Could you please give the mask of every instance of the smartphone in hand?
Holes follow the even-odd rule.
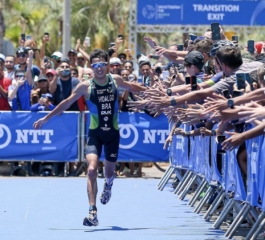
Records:
[[[238,90],[245,89],[246,85],[245,80],[246,82],[245,78],[245,74],[243,73],[237,73],[236,76],[236,80],[237,88]]]
[[[226,137],[227,136],[222,135],[218,135],[220,136],[217,136],[217,139],[218,143],[221,143],[225,141]]]
[[[124,35],[120,34],[119,33],[118,38],[123,38],[123,36]]]
[[[22,33],[21,36],[22,39],[25,43],[25,38],[26,38],[24,33]]]
[[[188,85],[192,83],[190,82],[191,80],[189,76],[188,76],[186,77],[185,78],[185,84]]]
[[[221,40],[220,27],[219,23],[212,23],[211,26],[212,36],[212,40]]]
[[[160,56],[158,55],[150,55],[150,58],[155,59],[157,59],[158,60]]]
[[[248,48],[248,51],[252,54],[254,54],[255,51],[254,40],[248,40],[247,44]]]
[[[193,34],[189,34],[189,39],[193,41],[197,38],[197,36]]]
[[[234,89],[233,94],[233,98],[235,98],[243,95],[243,92],[239,91],[235,91]]]
[[[182,44],[178,44],[177,47],[178,51],[183,51],[184,49],[184,45]]]
[[[237,42],[238,42],[238,36],[232,36],[232,41]]]
[[[196,91],[197,89],[197,80],[196,76],[191,76],[191,91]]]
[[[110,47],[116,46],[115,45],[115,43],[113,41],[111,44],[110,42]]]
[[[222,93],[223,95],[226,99],[230,99],[230,95],[228,90],[224,90]]]
[[[169,76],[169,71],[163,71],[162,73],[163,77],[163,81],[167,81]]]
[[[253,82],[252,78],[251,78],[249,73],[245,73],[245,80],[247,81],[251,88],[251,92],[252,91],[254,90],[253,83]]]
[[[90,47],[90,37],[85,37],[85,42],[84,42],[87,47]],[[114,45],[115,45],[115,44],[114,43]]]

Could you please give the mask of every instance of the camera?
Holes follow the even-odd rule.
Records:
[[[155,68],[155,73],[160,75],[162,72],[162,68],[159,66]]]

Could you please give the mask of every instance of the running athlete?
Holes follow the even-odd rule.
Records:
[[[48,122],[50,118],[59,114],[70,107],[72,103],[78,99],[83,95],[90,110],[90,123],[88,140],[86,148],[86,159],[88,163],[88,173],[87,190],[89,202],[89,215],[83,220],[83,225],[88,226],[98,226],[96,201],[97,189],[97,169],[102,150],[102,146],[104,146],[105,159],[105,177],[103,191],[100,197],[101,204],[107,204],[111,197],[111,190],[115,176],[114,173],[115,164],[118,158],[119,140],[120,138],[118,126],[118,93],[117,88],[120,87],[127,89],[132,92],[146,91],[146,87],[140,85],[132,82],[126,82],[118,75],[113,75],[107,74],[108,66],[108,54],[104,50],[96,49],[90,55],[91,66],[94,73],[94,78],[90,81],[84,81],[77,86],[72,95],[60,103],[54,110],[44,117],[35,122],[33,126],[36,129],[41,128],[44,124]]]

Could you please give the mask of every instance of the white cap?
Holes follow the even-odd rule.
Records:
[[[141,56],[138,60],[138,64],[141,62],[150,62],[150,60],[147,56],[143,55],[141,55]]]
[[[112,57],[114,58],[110,58],[110,64],[118,64],[122,65],[122,63],[120,59],[116,57]]]
[[[59,58],[62,58],[63,56],[64,55],[60,52],[54,52],[51,56],[51,57],[55,56]]]
[[[4,63],[5,59],[5,56],[4,55],[0,53],[0,58]]]

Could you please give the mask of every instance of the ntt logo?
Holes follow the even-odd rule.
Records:
[[[1,141],[3,137],[4,138],[6,134],[6,140],[2,143],[0,145],[0,149],[2,149],[6,147],[10,144],[11,140],[11,134],[10,130],[6,125],[0,124],[0,139]]]
[[[139,137],[138,131],[137,131],[136,127],[131,124],[119,124],[120,132],[120,137],[124,139],[128,139],[129,137],[133,136],[132,140],[130,144],[125,145],[119,144],[120,148],[125,149],[129,149],[135,146],[135,145],[138,141]],[[133,131],[133,135],[132,133]]]

